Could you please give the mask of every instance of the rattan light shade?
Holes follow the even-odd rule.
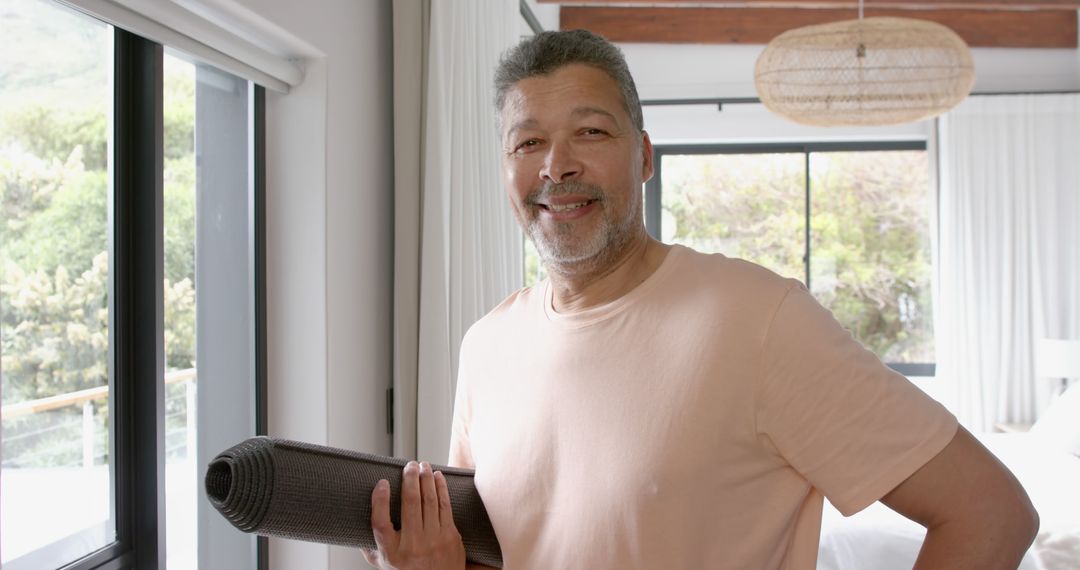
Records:
[[[775,38],[756,61],[755,84],[762,103],[773,112],[799,123],[820,126],[863,125],[889,125],[919,120],[935,116],[953,107],[970,93],[975,79],[974,65],[969,48],[957,34],[943,25],[919,19],[876,17],[792,29]]]

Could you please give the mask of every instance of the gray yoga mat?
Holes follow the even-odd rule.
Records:
[[[376,547],[370,524],[372,491],[379,479],[387,479],[391,486],[391,517],[396,529],[400,527],[400,497],[402,473],[406,460],[268,437],[254,437],[221,452],[208,466],[205,481],[207,496],[216,509],[240,530],[260,535],[371,549]],[[448,486],[455,524],[462,537],[468,561],[502,568],[501,551],[486,510],[475,487],[472,470],[432,465],[434,469],[443,472]]]

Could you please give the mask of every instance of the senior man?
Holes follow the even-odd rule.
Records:
[[[847,516],[879,500],[928,529],[916,568],[1015,568],[1038,528],[1037,516],[1017,480],[944,409],[864,349],[797,283],[748,262],[661,243],[647,235],[642,216],[642,184],[653,175],[652,148],[633,81],[620,51],[598,35],[581,31],[540,33],[505,54],[495,77],[506,189],[514,215],[538,249],[550,279],[512,295],[471,328],[462,344],[449,464],[476,469],[475,483],[490,515],[508,569],[634,568],[663,569],[812,569],[816,561],[824,495]],[[404,471],[402,530],[395,531],[389,520],[389,489],[381,484],[373,495],[373,526],[380,549],[367,558],[382,568],[464,568],[464,552],[450,516],[445,481],[426,464],[411,463]]]

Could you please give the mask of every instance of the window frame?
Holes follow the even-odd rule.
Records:
[[[114,78],[110,186],[110,355],[112,370],[110,377],[111,442],[116,540],[105,547],[60,567],[64,570],[104,570],[165,567],[165,529],[164,318],[163,280],[164,274],[163,213],[164,127],[163,106],[164,46],[114,25]],[[255,434],[267,435],[266,272],[265,88],[253,82],[250,96],[253,146],[250,158],[253,210],[255,357]],[[259,536],[256,546],[256,565],[260,570],[268,568],[268,540]]]
[[[897,140],[889,141],[812,142],[794,143],[713,143],[691,144],[658,144],[653,146],[653,177],[645,183],[644,198],[644,212],[646,229],[653,238],[659,240],[661,235],[662,199],[662,158],[667,155],[765,154],[802,154],[804,165],[804,183],[805,217],[803,261],[806,280],[805,285],[809,290],[812,258],[811,245],[811,195],[810,156],[814,153],[839,152],[907,151],[914,150],[927,151],[928,143],[924,140]],[[936,376],[936,363],[898,363],[888,362],[887,366],[904,376],[931,377]]]

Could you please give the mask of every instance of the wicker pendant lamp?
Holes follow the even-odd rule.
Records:
[[[930,118],[950,109],[966,97],[974,85],[974,65],[969,48],[957,34],[943,25],[919,19],[882,17],[864,18],[859,0],[859,19],[804,27],[790,30],[776,37],[758,58],[755,69],[755,84],[761,101],[768,109],[797,123],[819,126],[868,125],[890,125]]]

